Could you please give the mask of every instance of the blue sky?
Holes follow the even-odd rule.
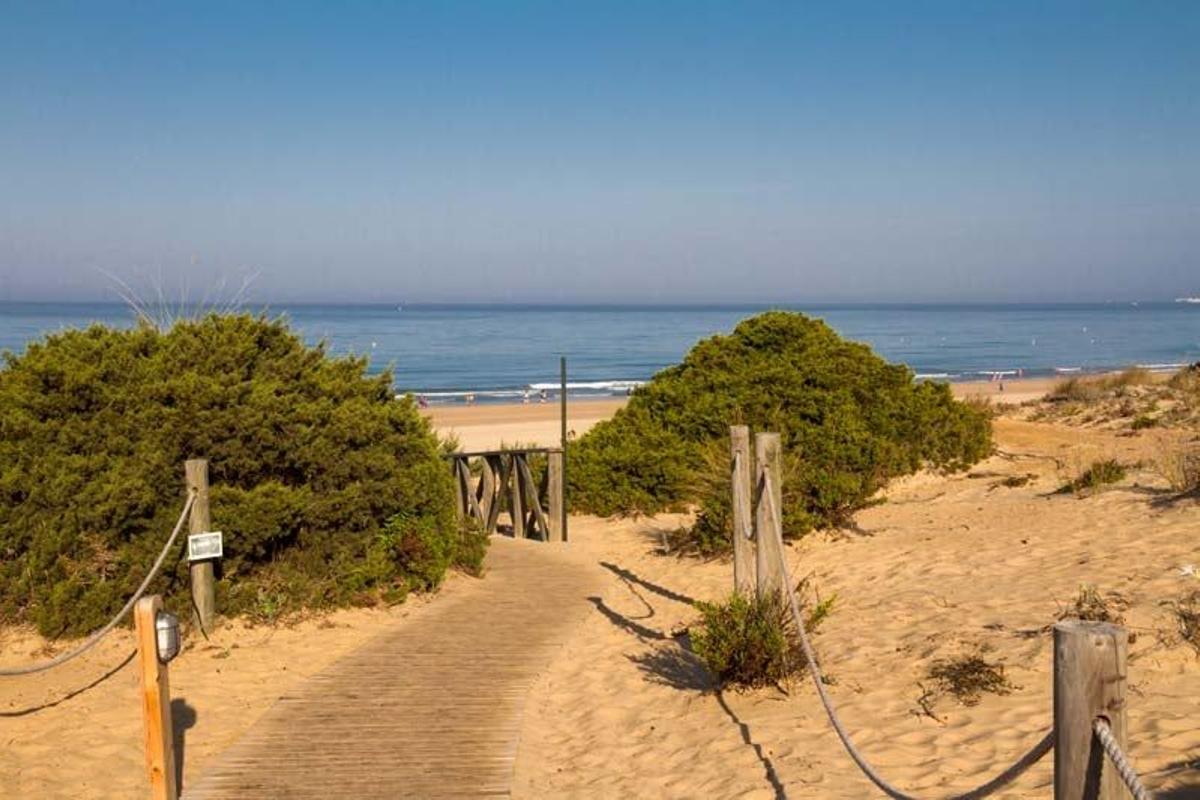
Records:
[[[266,300],[571,302],[1069,300],[1168,298],[1200,288],[1200,3],[938,3],[230,3],[197,4],[3,3],[0,30],[0,299],[110,298],[114,274],[144,292],[157,285],[195,297],[255,274],[252,296]]]

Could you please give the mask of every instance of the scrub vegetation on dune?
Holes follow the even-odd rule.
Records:
[[[990,413],[985,409],[955,401],[946,384],[916,382],[909,368],[883,361],[866,345],[844,340],[824,323],[797,313],[773,311],[742,321],[731,334],[715,336],[696,345],[680,364],[662,371],[634,393],[628,405],[610,420],[597,425],[573,449],[569,474],[572,508],[604,515],[651,513],[686,506],[698,507],[698,518],[688,537],[692,550],[713,554],[729,550],[731,538],[728,436],[730,424],[746,424],[756,431],[779,431],[783,445],[784,536],[795,537],[817,526],[842,526],[890,479],[926,467],[958,469],[984,458],[991,451]]]
[[[458,525],[453,510],[453,486],[435,437],[410,400],[394,400],[390,374],[367,375],[365,358],[331,358],[321,346],[307,347],[283,322],[245,315],[212,315],[159,328],[147,323],[126,331],[99,326],[56,334],[30,345],[24,355],[5,354],[0,384],[0,621],[35,624],[44,635],[82,634],[100,625],[121,607],[152,564],[183,505],[182,466],[187,458],[209,459],[212,523],[226,535],[223,579],[218,582],[218,608],[266,619],[297,608],[398,601],[410,590],[434,587],[456,561],[478,570],[485,540]],[[173,552],[151,590],[166,594],[174,609],[188,608],[186,563]]]

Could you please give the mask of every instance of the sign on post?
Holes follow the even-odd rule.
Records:
[[[216,559],[223,557],[223,544],[222,531],[191,534],[188,538],[188,562]]]

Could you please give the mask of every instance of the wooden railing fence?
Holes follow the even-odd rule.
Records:
[[[510,532],[514,538],[533,538],[545,541],[563,541],[564,493],[563,452],[561,448],[522,448],[456,453],[449,455],[456,484],[457,510],[460,516],[474,518],[488,535],[498,530],[501,512],[508,510],[510,520]],[[540,481],[536,480],[530,465],[531,457],[545,456],[546,468]],[[472,473],[472,463],[479,465],[478,477]]]

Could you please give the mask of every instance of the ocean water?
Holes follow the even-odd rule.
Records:
[[[285,315],[307,341],[325,340],[332,352],[368,355],[372,371],[392,367],[397,390],[425,394],[433,402],[459,402],[469,392],[481,401],[518,399],[527,390],[556,389],[560,356],[567,356],[572,395],[619,395],[664,367],[677,362],[700,339],[732,329],[738,321],[766,308],[745,306],[485,306],[281,305],[264,309],[270,315]],[[844,336],[867,343],[888,360],[907,363],[918,375],[945,380],[966,380],[1019,371],[1030,376],[1107,370],[1136,364],[1170,366],[1200,361],[1200,305],[1181,303],[1114,303],[1091,305],[782,305],[823,319]],[[135,322],[130,311],[122,304],[0,303],[0,349],[21,352],[29,341],[58,330],[98,322],[127,326]]]

